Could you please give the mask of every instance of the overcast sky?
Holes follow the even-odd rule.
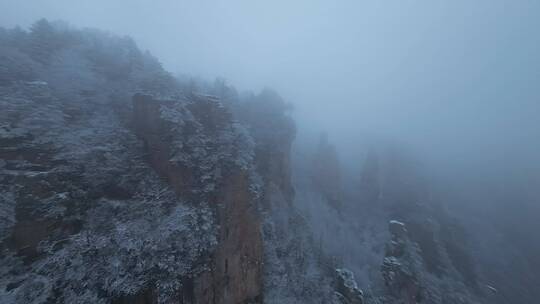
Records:
[[[368,135],[384,136],[408,143],[428,158],[462,166],[474,165],[478,168],[504,163],[509,159],[523,160],[514,170],[537,169],[540,162],[540,0],[432,0],[360,1],[275,0],[269,1],[211,0],[116,0],[75,1],[71,0],[0,0],[0,25],[11,27],[17,25],[26,27],[38,18],[61,19],[79,27],[95,27],[134,37],[140,47],[150,50],[170,72],[195,75],[208,79],[223,77],[241,90],[273,87],[286,99],[296,104],[296,114],[302,125],[315,131],[326,129],[334,141],[345,150],[348,144]]]

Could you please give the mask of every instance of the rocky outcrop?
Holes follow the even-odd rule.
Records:
[[[296,134],[296,128],[293,120],[288,114],[288,105],[272,90],[263,90],[260,94],[241,99],[239,103],[233,105],[235,116],[248,127],[255,143],[255,162],[261,186],[261,208],[264,252],[263,301],[268,304],[295,303],[314,303],[318,302],[329,303],[333,294],[332,283],[333,269],[327,273],[322,270],[309,226],[295,203],[295,192],[291,179],[291,147]]]
[[[410,217],[407,224],[395,220],[389,221],[389,230],[392,238],[386,247],[384,260],[381,267],[381,271],[388,293],[386,300],[391,303],[478,303],[478,295],[476,291],[476,281],[470,281],[465,274],[474,274],[474,266],[469,264],[471,268],[464,274],[461,269],[456,268],[452,251],[448,248],[448,244],[444,245],[445,234],[438,232],[439,228],[434,220],[425,221],[424,225],[418,218]],[[440,225],[448,224],[440,219]],[[462,258],[468,258],[465,254]],[[452,228],[448,227],[443,230]]]
[[[229,163],[230,159],[226,159],[218,154],[231,153],[225,157],[237,157],[239,161],[243,161],[240,149],[250,147],[238,147],[225,142],[235,136],[230,115],[216,100],[200,96],[191,101],[171,100],[157,100],[145,95],[135,95],[134,100],[134,126],[138,135],[144,142],[151,163],[158,173],[167,179],[178,195],[191,197],[201,203],[209,204],[215,212],[219,226],[218,243],[208,270],[194,277],[191,291],[183,290],[184,294],[189,293],[193,295],[191,300],[185,303],[244,303],[261,301],[262,275],[262,255],[261,222],[257,213],[255,195],[252,191],[249,168],[242,168],[240,163]],[[194,153],[203,153],[200,158],[185,159],[179,157],[190,157]],[[209,183],[216,184],[209,189]],[[224,134],[225,130],[229,130],[230,134]],[[197,141],[191,139],[198,136]]]
[[[407,231],[405,224],[393,220],[389,222],[389,229],[392,237],[390,243],[387,244],[385,256],[381,269],[385,284],[388,288],[391,295],[404,301],[404,303],[413,304],[420,302],[422,300],[421,287],[417,277],[416,261],[414,256],[415,252],[408,240]]]
[[[355,280],[354,275],[350,270],[346,269],[336,269],[336,296],[341,304],[364,304],[363,292],[359,289]]]

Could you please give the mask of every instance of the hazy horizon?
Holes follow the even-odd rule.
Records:
[[[346,158],[354,155],[357,143],[375,138],[403,142],[423,159],[452,167],[481,169],[499,167],[494,173],[516,171],[518,176],[528,169],[537,170],[540,157],[540,86],[540,39],[534,30],[540,26],[540,4],[533,1],[461,1],[443,2],[393,1],[389,3],[348,1],[335,2],[323,1],[273,1],[269,3],[246,1],[96,1],[89,2],[57,1],[5,1],[0,2],[0,25],[6,27],[21,26],[26,28],[40,18],[65,21],[74,26],[98,28],[120,35],[130,35],[144,49],[149,49],[172,74],[185,74],[209,80],[219,76],[240,90],[259,90],[265,87],[274,88],[288,101],[295,105],[295,116],[302,132],[328,132]],[[514,160],[514,167],[507,167],[507,159]]]

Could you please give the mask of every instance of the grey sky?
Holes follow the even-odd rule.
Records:
[[[478,169],[504,163],[509,159],[523,160],[516,170],[537,169],[540,158],[540,2],[532,0],[469,0],[329,1],[308,0],[290,1],[282,0],[264,1],[218,0],[178,1],[168,0],[146,1],[139,0],[121,1],[94,0],[90,1],[56,0],[0,0],[0,25],[11,27],[16,25],[27,26],[40,17],[65,20],[74,25],[94,27],[132,36],[142,48],[148,49],[161,60],[169,71],[194,75],[206,78],[223,77],[240,89],[259,89],[266,86],[274,87],[288,100],[296,104],[297,117],[312,130],[326,129],[341,148],[368,135],[381,135],[405,142],[433,161],[469,166],[473,163]]]

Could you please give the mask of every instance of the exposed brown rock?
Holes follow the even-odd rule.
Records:
[[[191,288],[185,288],[180,296],[180,303],[237,303],[260,302],[262,297],[262,243],[260,227],[260,221],[252,195],[249,191],[249,183],[247,173],[239,169],[227,167],[222,170],[222,182],[218,184],[217,190],[207,198],[215,208],[219,227],[217,248],[213,254],[209,270],[195,277]],[[175,101],[157,101],[148,96],[136,95],[134,99],[134,124],[137,135],[144,141],[151,164],[160,175],[164,176],[179,195],[192,196],[191,190],[196,187],[197,182],[191,169],[170,161],[171,144],[169,136],[170,132],[170,123],[160,118],[160,105]],[[223,109],[216,107],[215,101],[202,99],[190,105],[190,110],[204,126],[209,126],[208,132],[216,132],[213,128],[230,122]]]
[[[167,135],[170,131],[170,125],[160,117],[160,106],[164,103],[172,103],[176,101],[155,101],[151,96],[138,94],[134,96],[134,126],[136,134],[144,141],[145,148],[148,154],[148,158],[153,168],[161,175],[167,179],[170,185],[179,194],[187,193],[194,183],[194,176],[190,169],[186,167],[181,167],[172,164],[169,160],[171,152],[170,139]]]
[[[260,232],[260,221],[251,202],[250,194],[246,191],[247,187],[247,179],[242,173],[230,177],[220,191],[223,202],[218,213],[218,219],[221,228],[219,232],[219,244],[214,254],[211,269],[195,278],[193,284],[193,299],[182,303],[255,303],[260,302],[262,281],[262,242]]]

